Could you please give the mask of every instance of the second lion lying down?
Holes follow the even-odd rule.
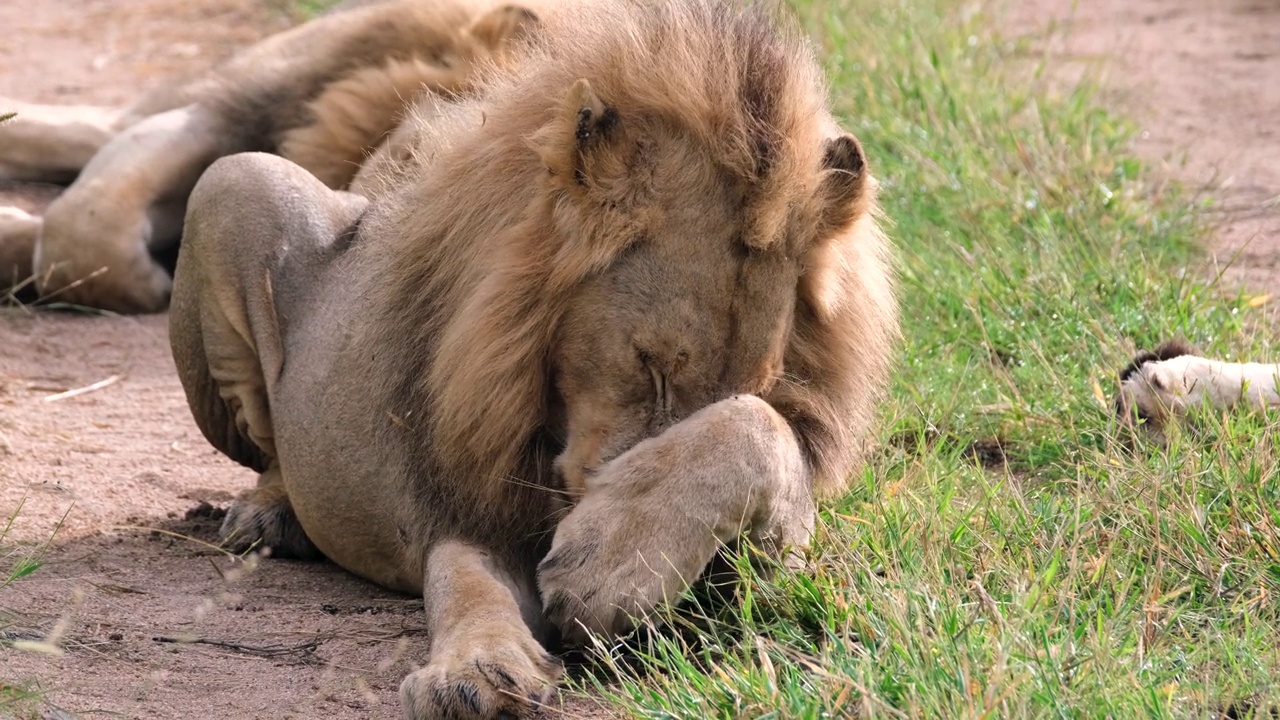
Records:
[[[745,533],[768,550],[806,544],[815,521],[815,497],[841,491],[857,462],[886,379],[898,324],[884,241],[874,221],[874,187],[860,145],[833,122],[812,51],[797,32],[769,13],[724,0],[595,1],[546,12],[535,37],[464,100],[428,99],[353,181],[363,195],[332,190],[296,164],[272,155],[239,154],[215,162],[193,190],[173,290],[171,329],[175,359],[196,420],[214,446],[261,473],[257,487],[238,498],[223,529],[233,541],[262,541],[279,555],[324,556],[387,587],[424,594],[432,654],[400,687],[408,718],[527,715],[549,697],[560,669],[540,644],[553,634],[580,643],[586,630],[615,635],[696,580],[722,544]]]

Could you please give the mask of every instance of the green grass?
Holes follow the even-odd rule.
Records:
[[[315,18],[325,13],[338,4],[342,0],[292,0],[293,11],[300,16],[303,20]]]
[[[1231,711],[1242,717],[1265,717],[1280,705],[1280,518],[1276,417],[1204,416],[1163,449],[1126,450],[1117,440],[1107,400],[1115,391],[1115,373],[1134,351],[1177,333],[1218,357],[1275,357],[1250,298],[1213,287],[1197,263],[1197,204],[1149,175],[1129,151],[1132,126],[1099,106],[1088,86],[1049,97],[1047,71],[1027,49],[993,36],[990,22],[959,0],[794,0],[793,5],[826,49],[837,110],[866,147],[899,250],[905,338],[876,456],[845,498],[824,506],[807,573],[744,580],[736,603],[681,620],[685,632],[657,634],[625,651],[602,647],[598,655],[618,673],[591,673],[585,681],[632,715],[655,718],[838,717],[857,711],[876,717],[1212,717]]]
[[[8,547],[6,541],[25,503],[25,499],[14,509],[0,529],[0,592],[17,581],[32,574],[43,565],[43,556],[51,545],[53,534],[48,541],[35,546],[22,546]],[[60,521],[57,528],[61,527]]]
[[[38,571],[44,564],[43,559],[62,524],[58,523],[48,540],[36,545],[23,545],[11,544],[7,541],[24,504],[25,498],[6,518],[0,519],[3,523],[0,527],[0,657],[7,653],[19,652],[13,646],[15,637],[23,637],[21,633],[14,635],[11,630],[12,619],[7,617],[3,609],[3,593],[7,588]],[[8,677],[0,670],[0,718],[40,718],[42,709],[49,707],[39,682]]]

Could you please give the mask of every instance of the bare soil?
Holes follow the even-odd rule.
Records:
[[[38,682],[46,692],[49,717],[80,717],[102,711],[138,718],[396,717],[397,682],[426,652],[420,601],[383,591],[326,564],[267,560],[252,568],[212,548],[222,507],[254,477],[213,451],[192,423],[169,355],[166,316],[128,318],[39,313],[18,309],[0,311],[0,517],[24,506],[6,540],[9,546],[54,540],[43,569],[0,592],[0,639],[39,640],[54,635],[63,653],[54,657],[0,646],[0,682]],[[1258,292],[1280,292],[1280,59],[1280,3],[1275,0],[1077,0],[1024,0],[1012,3],[1004,20],[1013,32],[1060,27],[1046,48],[1079,69],[1101,69],[1116,103],[1143,123],[1138,152],[1195,188],[1214,189],[1221,226],[1211,249],[1223,264],[1239,253],[1226,278]],[[122,104],[157,82],[202,70],[230,52],[291,22],[275,5],[249,0],[40,0],[0,3],[0,95],[42,102]],[[37,211],[57,188],[0,186],[0,203]],[[599,713],[576,699],[550,712],[579,718]],[[58,400],[57,394],[97,384],[100,388]]]
[[[1006,23],[1016,31],[1054,31],[1037,44],[1053,58],[1054,77],[1070,82],[1088,72],[1101,80],[1109,103],[1141,123],[1134,150],[1167,177],[1178,179],[1195,195],[1208,195],[1213,201],[1206,219],[1216,228],[1209,249],[1210,274],[1222,276],[1221,289],[1231,293],[1243,286],[1248,293],[1280,296],[1280,0],[1010,0]],[[1269,303],[1273,319],[1280,303]]]

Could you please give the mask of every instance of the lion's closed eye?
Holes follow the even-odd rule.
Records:
[[[649,400],[652,404],[651,409],[652,415],[651,424],[660,427],[669,422],[674,402],[674,386],[672,379],[673,363],[665,363],[651,351],[641,348],[637,348],[637,357],[643,368],[643,373],[647,375],[652,385]]]

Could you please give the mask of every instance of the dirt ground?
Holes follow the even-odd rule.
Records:
[[[38,640],[54,632],[65,652],[52,657],[0,647],[0,681],[39,680],[47,692],[49,717],[84,717],[103,711],[133,718],[214,717],[397,717],[395,689],[412,662],[425,656],[420,601],[379,590],[323,563],[264,561],[254,570],[201,543],[215,541],[220,507],[254,479],[251,473],[222,458],[204,441],[189,416],[168,350],[166,317],[96,317],[4,310],[0,312],[0,516],[24,505],[7,540],[12,545],[56,538],[45,568],[0,593],[0,638]],[[1223,264],[1239,253],[1226,282],[1246,284],[1252,292],[1280,292],[1280,30],[1278,0],[1021,0],[1011,0],[1003,18],[1011,32],[1060,28],[1046,48],[1079,69],[1100,69],[1115,103],[1142,123],[1138,151],[1196,189],[1214,189],[1222,225],[1212,249]],[[245,44],[291,22],[277,5],[251,0],[42,0],[0,3],[0,96],[47,102],[116,104],[169,77],[198,71]],[[57,189],[0,185],[0,204],[38,209]],[[596,714],[584,704],[571,702],[548,714],[579,717]],[[56,394],[97,384],[101,388],[61,400]]]
[[[1166,176],[1179,179],[1195,194],[1209,193],[1214,201],[1207,219],[1217,226],[1210,251],[1211,275],[1222,274],[1222,289],[1231,292],[1243,285],[1250,293],[1280,295],[1280,0],[1009,0],[1005,22],[1016,31],[1052,30],[1048,42],[1037,43],[1054,57],[1058,77],[1070,79],[1086,72],[1099,74],[1109,103],[1139,122],[1141,130],[1134,149]],[[1270,303],[1272,317],[1280,305]]]

